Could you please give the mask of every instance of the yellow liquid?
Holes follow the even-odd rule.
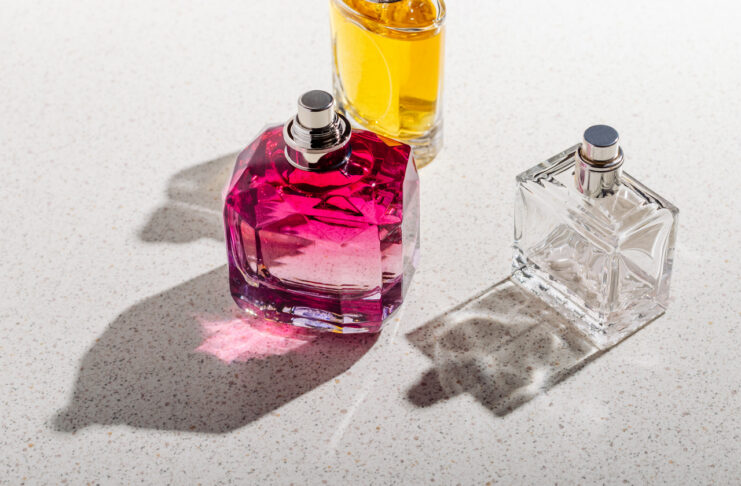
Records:
[[[368,0],[330,0],[335,76],[335,94],[344,110],[361,125],[383,135],[404,141],[423,139],[440,124],[440,101],[443,66],[444,29],[440,22],[445,7],[441,0],[402,0],[392,3],[375,3]]]

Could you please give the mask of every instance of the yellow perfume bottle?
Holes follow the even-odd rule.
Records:
[[[434,158],[442,147],[442,93],[445,5],[443,0],[330,0],[333,59],[333,76],[335,96],[341,110],[356,124],[390,138],[397,139],[413,146],[415,159],[418,167],[424,166]]]

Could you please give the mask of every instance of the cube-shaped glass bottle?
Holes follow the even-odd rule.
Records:
[[[517,176],[513,276],[515,280],[542,298],[568,318],[600,347],[605,348],[617,343],[663,313],[667,309],[677,227],[678,208],[622,170],[623,153],[618,144],[618,133],[610,127],[598,124],[585,132],[583,141]]]

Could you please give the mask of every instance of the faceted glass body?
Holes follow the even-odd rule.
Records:
[[[403,141],[415,147],[415,158],[419,168],[432,160],[442,146],[442,130],[441,103],[443,68],[445,6],[443,0],[401,0],[390,2],[367,0],[330,0],[333,55],[334,93],[342,111],[352,120],[361,126],[388,137]]]
[[[383,138],[366,131],[354,131],[349,141],[350,155],[342,166],[328,171],[313,172],[296,168],[286,159],[282,125],[268,128],[239,155],[233,175],[226,190],[224,211],[231,293],[241,308],[260,317],[304,327],[319,328],[341,333],[378,332],[385,319],[401,305],[417,263],[419,247],[419,181],[409,146]]]
[[[517,181],[513,275],[516,280],[548,302],[573,322],[602,349],[616,343],[664,312],[668,301],[679,209],[625,173],[621,174],[620,183],[612,195],[599,198],[586,197],[576,190],[574,179],[575,156],[577,145],[519,175]]]

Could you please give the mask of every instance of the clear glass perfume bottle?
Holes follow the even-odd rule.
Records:
[[[431,161],[442,147],[442,93],[445,5],[443,0],[330,0],[333,59],[334,91],[342,112],[359,125],[382,135],[402,141],[413,146],[418,167],[422,167]]]
[[[624,159],[617,132],[612,127],[597,125],[585,130],[583,143],[576,145],[517,176],[513,278],[549,303],[573,322],[602,349],[615,344],[664,312],[667,306],[677,227],[678,208],[621,170]]]
[[[410,147],[364,130],[352,130],[346,118],[336,112],[333,97],[324,91],[309,91],[299,98],[298,114],[284,125],[268,126],[238,157],[233,175],[226,189],[224,210],[231,293],[239,306],[252,314],[284,323],[342,333],[377,332],[385,319],[401,305],[417,263],[419,247],[419,181]]]

